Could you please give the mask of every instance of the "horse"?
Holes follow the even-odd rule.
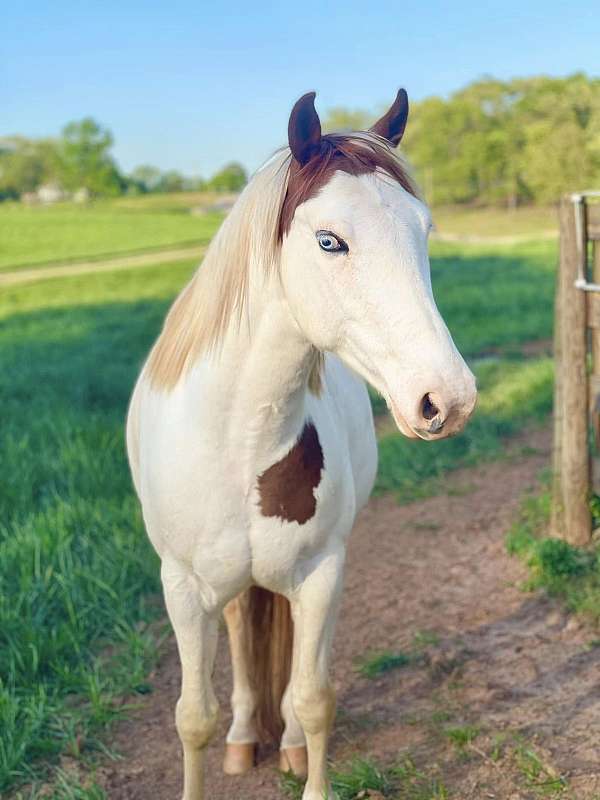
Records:
[[[204,800],[204,752],[217,726],[218,708],[211,681],[221,614],[228,630],[233,672],[232,714],[223,764],[225,772],[239,775],[255,765],[257,743],[270,735],[280,745],[280,767],[306,778],[302,800],[334,798],[327,774],[327,744],[334,717],[335,698],[329,675],[331,645],[342,589],[346,544],[358,511],[368,501],[377,470],[377,445],[366,381],[384,396],[399,430],[408,437],[434,441],[462,429],[476,401],[475,379],[459,354],[436,306],[431,287],[427,239],[432,219],[396,149],[408,118],[408,97],[402,88],[387,113],[368,131],[323,135],[312,92],[298,99],[289,116],[288,141],[250,180],[210,244],[202,264],[174,302],[133,390],[127,421],[127,450],[147,533],[160,558],[165,603],[177,642],[182,674],[175,720],[183,751],[183,800]]]

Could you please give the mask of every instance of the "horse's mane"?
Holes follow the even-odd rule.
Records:
[[[246,308],[250,275],[260,269],[267,275],[278,272],[281,240],[288,231],[297,206],[316,195],[337,170],[358,175],[378,170],[399,183],[412,194],[417,194],[405,165],[383,138],[371,133],[354,133],[346,135],[332,134],[322,136],[321,151],[302,168],[292,159],[289,147],[278,151],[251,179],[211,242],[201,265],[173,304],[147,362],[147,373],[154,388],[172,389],[200,355],[217,347],[233,319],[239,326]],[[319,391],[322,355],[315,350],[315,359],[309,383],[312,390]]]

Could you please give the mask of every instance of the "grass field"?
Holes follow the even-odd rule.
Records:
[[[179,193],[127,197],[80,206],[66,203],[47,207],[29,207],[14,203],[0,203],[0,271],[55,262],[97,259],[133,252],[163,248],[189,243],[204,244],[211,238],[222,217],[218,212],[192,216],[190,209],[200,207],[207,208],[220,199],[217,195],[206,193]],[[555,229],[555,209],[524,208],[511,212],[494,209],[470,209],[440,208],[434,210],[433,215],[440,234],[460,237],[535,236],[540,232]]]
[[[191,215],[186,207],[177,207],[167,198],[160,196],[162,207],[135,200],[124,206],[125,200],[95,204],[83,207],[66,204],[47,207],[27,207],[13,203],[0,203],[0,271],[48,263],[98,258],[137,251],[148,250],[183,244],[204,244],[209,241],[222,218],[221,214]]]
[[[155,598],[159,585],[156,559],[145,539],[124,456],[123,423],[128,397],[138,368],[159,327],[169,302],[193,268],[189,262],[137,270],[62,279],[10,289],[0,299],[0,396],[5,414],[1,433],[4,477],[0,494],[0,703],[0,792],[40,775],[63,752],[86,760],[103,744],[102,731],[123,709],[116,698],[146,691],[145,675],[157,651],[157,629],[150,624],[162,611]],[[550,337],[555,244],[549,242],[499,248],[433,245],[433,280],[439,304],[460,347],[476,368],[482,392],[480,407],[466,434],[437,444],[413,443],[394,433],[383,438],[377,491],[394,491],[401,500],[436,491],[436,482],[447,469],[500,454],[502,438],[533,420],[543,419],[550,405],[552,366],[548,358],[527,358],[522,351],[523,343]]]
[[[154,270],[149,274],[127,273],[45,283],[4,293],[1,303],[0,332],[2,371],[0,394],[6,419],[2,431],[3,479],[0,497],[0,730],[0,793],[14,783],[30,777],[39,759],[51,759],[60,752],[88,752],[98,743],[90,736],[123,710],[113,705],[115,695],[144,690],[143,679],[156,650],[156,638],[144,625],[156,616],[157,608],[152,598],[158,587],[157,563],[143,536],[140,516],[131,488],[123,451],[123,415],[134,375],[176,287],[193,266],[186,264]]]
[[[463,237],[530,237],[534,239],[542,234],[557,233],[558,225],[557,209],[552,207],[524,207],[510,211],[494,208],[474,208],[453,206],[434,208],[432,214],[436,228],[439,233]]]

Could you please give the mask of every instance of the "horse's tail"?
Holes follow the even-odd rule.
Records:
[[[283,596],[253,585],[248,591],[244,618],[245,646],[248,658],[250,677],[257,701],[255,716],[257,733],[261,741],[272,739],[278,743],[283,732],[284,726],[281,710],[283,696],[290,679],[293,641],[293,624],[289,601]]]

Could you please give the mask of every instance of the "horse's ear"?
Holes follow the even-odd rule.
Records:
[[[312,91],[302,96],[295,104],[291,112],[288,127],[288,140],[293,157],[300,165],[304,165],[319,149],[321,138],[321,127],[319,118],[314,105],[316,93]]]
[[[404,89],[400,89],[393,104],[384,116],[379,119],[371,128],[371,131],[388,140],[393,146],[397,146],[401,140],[405,129],[408,116],[409,106],[407,93]]]

